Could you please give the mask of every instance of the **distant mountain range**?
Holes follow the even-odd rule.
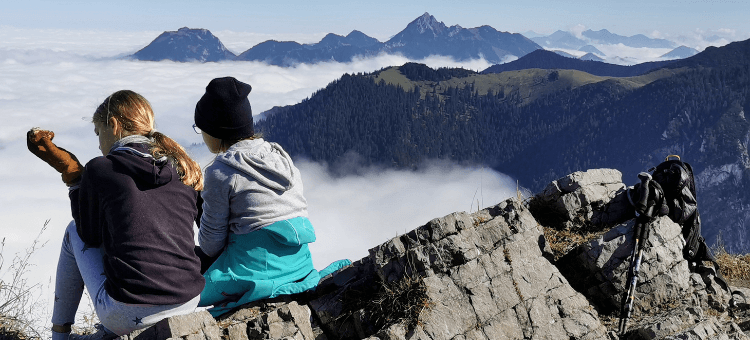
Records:
[[[272,65],[289,66],[300,63],[315,63],[325,61],[350,62],[355,56],[371,56],[384,45],[381,42],[359,31],[354,30],[345,37],[331,33],[325,36],[318,44],[300,44],[296,42],[270,40],[263,42],[240,54],[235,60],[256,61],[262,61]]]
[[[366,57],[382,53],[401,54],[408,58],[420,59],[433,55],[448,56],[458,60],[466,60],[483,58],[492,63],[500,63],[511,57],[519,57],[542,47],[520,34],[516,33],[500,32],[489,26],[466,29],[456,25],[448,27],[428,13],[424,14],[408,24],[406,28],[384,43],[355,30],[344,37],[336,34],[328,34],[320,42],[313,44],[301,44],[296,42],[268,40],[250,48],[236,57],[225,49],[219,40],[206,30],[182,28],[176,32],[165,32],[147,46],[130,57],[137,60],[209,61],[235,60],[262,61],[272,65],[289,66],[300,63],[313,63],[329,61],[347,62],[358,56]]]
[[[750,40],[709,49],[690,58],[669,62],[646,71],[638,69],[639,65],[623,68],[639,76],[618,77],[600,76],[560,67],[559,57],[576,64],[603,64],[566,58],[541,49],[511,63],[517,70],[498,73],[478,73],[461,69],[432,69],[423,65],[410,63],[367,74],[345,75],[301,103],[281,108],[256,124],[256,131],[262,132],[266,139],[280,143],[291,155],[332,164],[347,164],[353,154],[363,164],[377,164],[388,167],[418,168],[423,160],[448,159],[455,162],[488,166],[519,179],[521,185],[538,192],[551,180],[575,171],[597,168],[612,168],[620,170],[626,183],[637,183],[637,174],[661,162],[667,154],[677,154],[692,164],[696,174],[703,232],[711,245],[720,236],[730,252],[750,252],[750,241],[745,227],[750,221],[750,162],[747,155],[750,144],[750,123],[746,111],[750,109]],[[543,63],[546,59],[553,67],[548,69]]]
[[[585,46],[593,44],[606,45],[620,45],[637,48],[667,48],[671,49],[677,47],[677,43],[663,39],[657,39],[649,38],[644,35],[640,34],[628,37],[619,35],[612,33],[605,29],[597,31],[589,30],[582,32],[580,38],[569,32],[559,30],[547,36],[539,36],[530,39],[546,49],[563,49],[578,50]],[[585,51],[588,52],[597,53],[592,51]]]
[[[267,40],[237,55],[227,50],[218,38],[205,29],[182,28],[177,31],[164,32],[147,46],[129,57],[133,59],[150,61],[167,60],[182,62],[207,62],[231,60],[260,61],[273,65],[290,66],[300,63],[314,63],[331,61],[348,62],[357,57],[371,57],[382,53],[399,54],[411,59],[422,59],[431,55],[451,57],[458,61],[482,58],[493,64],[499,64],[516,58],[520,58],[538,49],[577,51],[583,52],[578,58],[585,60],[616,62],[626,64],[632,63],[615,56],[607,56],[594,46],[613,45],[619,44],[636,48],[675,48],[677,44],[667,40],[649,38],[643,35],[623,36],[612,33],[605,29],[597,31],[587,30],[576,36],[569,32],[559,31],[547,36],[534,36],[531,40],[518,33],[500,32],[490,26],[482,26],[474,28],[464,28],[458,25],[447,26],[428,13],[424,13],[387,41],[382,42],[359,31],[355,30],[345,36],[329,33],[319,43],[303,44],[292,41]],[[693,55],[698,52],[681,46],[664,55],[663,59],[678,59]],[[574,58],[572,52],[563,52]]]

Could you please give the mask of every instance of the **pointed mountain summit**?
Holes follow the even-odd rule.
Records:
[[[604,62],[604,60],[596,55],[596,54],[589,52],[582,56],[578,58],[578,59],[586,61],[591,61]]]
[[[423,15],[416,19],[411,23],[407,27],[404,31],[411,29],[415,29],[420,33],[418,34],[431,33],[434,37],[438,37],[447,27],[443,22],[437,21],[434,16],[430,15],[429,13],[425,12]],[[453,26],[460,29],[461,27],[457,25]]]
[[[191,29],[184,27],[176,31],[165,31],[147,46],[130,56],[134,59],[148,61],[152,61],[169,60],[181,62],[212,62],[235,59],[235,55],[226,48],[217,37],[215,37],[208,29]]]
[[[408,24],[406,28],[401,31],[389,40],[386,44],[386,48],[393,46],[399,46],[411,43],[418,43],[433,40],[437,40],[448,27],[443,23],[436,20],[433,16],[426,12],[424,14]],[[458,30],[462,28],[457,25],[451,27],[451,29]]]
[[[522,56],[542,47],[520,34],[516,33],[500,32],[489,26],[484,26],[468,29],[456,25],[448,27],[428,13],[424,14],[408,24],[406,28],[387,41],[381,51],[389,53],[399,53],[408,58],[417,59],[422,59],[432,55],[450,56],[457,60],[479,59],[483,57],[491,63],[499,63],[510,56]]]
[[[699,53],[697,50],[683,45],[678,47],[671,51],[661,56],[660,58],[669,59],[682,59],[691,57]]]
[[[381,45],[382,43],[378,40],[367,35],[362,32],[357,30],[353,30],[353,31],[349,33],[346,37],[346,42],[353,46],[362,48],[369,47],[375,45]]]
[[[594,54],[598,56],[604,56],[606,55],[595,47],[591,45],[587,45],[577,49],[580,51],[581,51]]]

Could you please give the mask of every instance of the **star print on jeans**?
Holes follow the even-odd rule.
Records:
[[[135,317],[135,319],[133,320],[136,326],[137,325],[142,324],[142,318]]]
[[[88,245],[84,243],[83,248],[81,250],[82,253],[85,253],[86,250],[90,249]]]
[[[60,299],[59,298],[56,294],[54,297],[54,301],[56,302]]]

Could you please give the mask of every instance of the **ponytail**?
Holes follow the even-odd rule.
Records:
[[[190,158],[184,148],[172,139],[160,132],[153,132],[148,135],[154,139],[150,151],[154,158],[158,158],[165,156],[172,160],[179,175],[182,182],[198,191],[203,190],[203,177],[201,169],[197,162]]]
[[[156,158],[164,156],[168,157],[176,168],[182,182],[198,191],[203,190],[203,176],[200,166],[188,156],[184,148],[172,139],[154,129],[154,114],[150,103],[141,95],[129,90],[120,90],[107,97],[94,113],[92,121],[108,124],[110,118],[116,119],[121,125],[120,135],[143,135],[154,140],[150,149],[150,154]]]

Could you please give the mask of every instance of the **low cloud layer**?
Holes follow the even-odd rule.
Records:
[[[509,177],[486,168],[467,168],[444,162],[433,162],[417,172],[376,168],[359,169],[359,174],[333,178],[325,165],[303,161],[296,163],[303,175],[306,196],[309,204],[309,215],[319,236],[318,240],[310,246],[316,268],[321,268],[338,259],[345,257],[356,260],[366,256],[370,248],[424,224],[430,220],[457,211],[476,211],[489,205],[493,205],[515,195],[515,181]]]

